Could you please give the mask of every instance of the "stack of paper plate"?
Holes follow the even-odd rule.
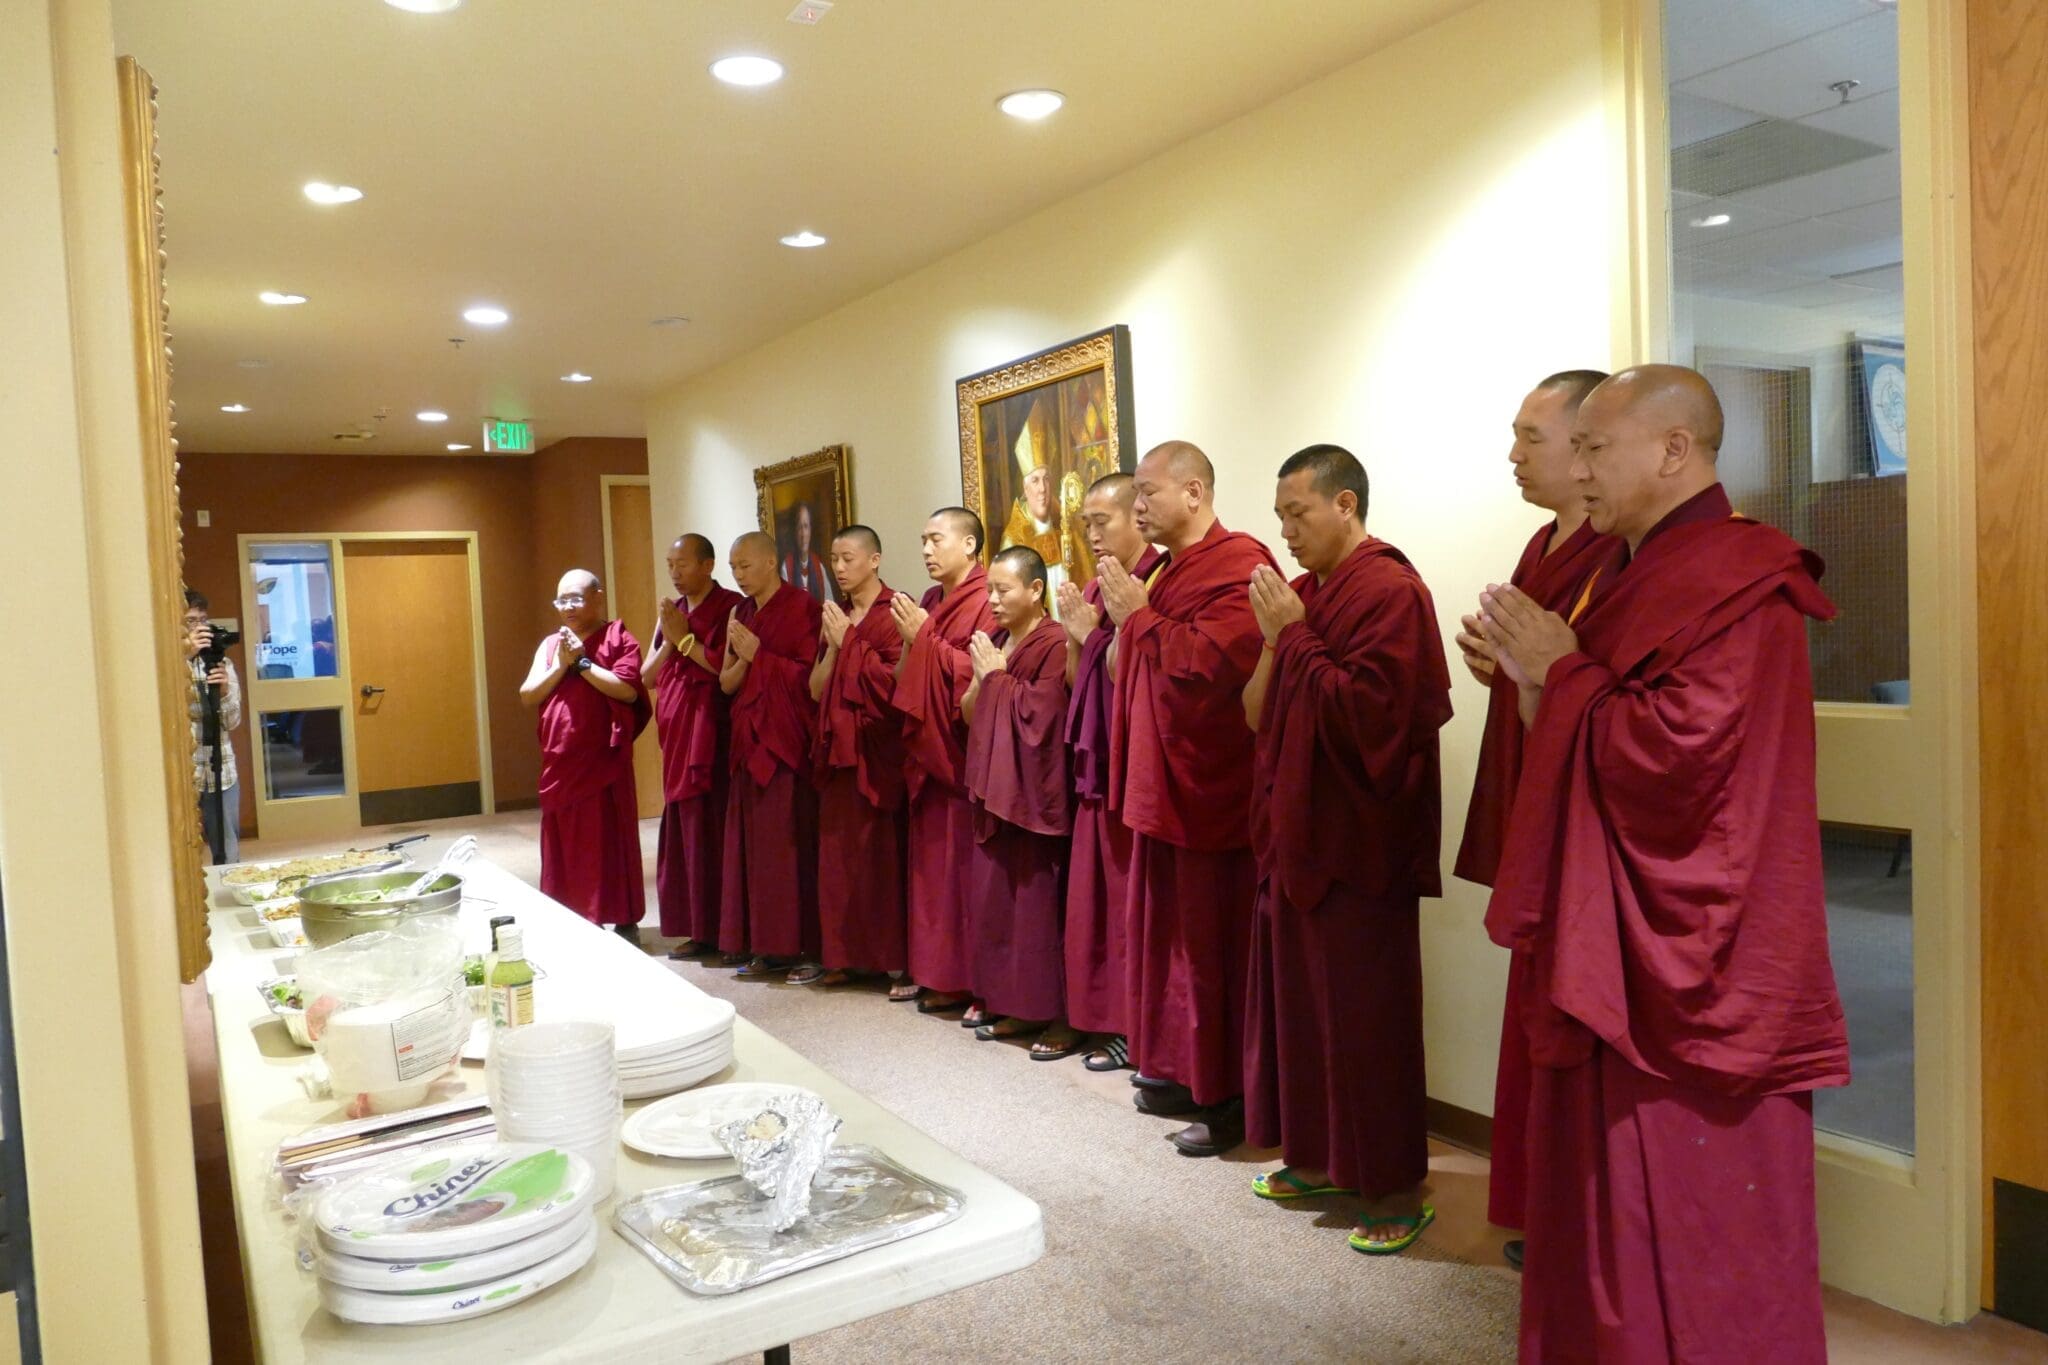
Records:
[[[317,1238],[306,1260],[319,1276],[322,1302],[335,1315],[349,1321],[382,1324],[441,1323],[494,1312],[530,1297],[571,1274],[594,1256],[597,1240],[592,1169],[574,1152],[528,1144],[482,1142],[396,1159],[345,1181],[316,1200],[311,1215]]]
[[[733,1060],[734,1005],[691,989],[685,997],[671,994],[645,1008],[632,1008],[631,998],[608,1001],[596,996],[577,994],[558,973],[547,984],[563,983],[564,989],[536,993],[538,1021],[550,1022],[583,1021],[613,1024],[616,1032],[616,1054],[620,1092],[625,1100],[652,1098],[687,1088],[727,1068]],[[487,1022],[479,1020],[462,1055],[475,1061],[487,1057],[491,1033]]]

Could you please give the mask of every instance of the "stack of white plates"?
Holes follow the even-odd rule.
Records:
[[[726,1007],[683,1032],[628,1048],[623,1040],[616,1059],[621,1092],[626,1099],[640,1099],[669,1094],[696,1084],[730,1066],[733,1059],[733,1012],[729,1002],[711,1001]]]
[[[421,1152],[404,1155],[342,1182],[315,1201],[311,1215],[316,1235],[304,1261],[319,1275],[322,1302],[330,1312],[348,1321],[378,1324],[428,1324],[481,1316],[524,1300],[573,1273],[593,1256],[597,1242],[595,1176],[588,1163],[572,1151],[530,1144],[483,1142],[438,1151],[423,1162]]]
[[[499,1031],[494,1038],[487,1070],[487,1084],[498,1133],[507,1142],[553,1145],[576,1153],[591,1167],[595,1178],[592,1203],[609,1198],[614,1182],[622,1104],[615,1059],[614,1031],[610,1025],[586,1022],[535,1023]]]
[[[615,1060],[620,1095],[627,1100],[645,1099],[681,1091],[725,1070],[733,1061],[734,1005],[694,990],[679,1000],[673,993],[642,1009],[632,1002],[579,998],[568,988],[536,993],[542,1021],[611,1021],[615,1027]],[[479,1021],[462,1055],[471,1059],[489,1059],[494,1037],[487,1021]],[[561,977],[551,977],[547,985],[554,987]]]

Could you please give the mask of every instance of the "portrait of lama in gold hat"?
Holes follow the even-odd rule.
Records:
[[[994,533],[986,549],[988,556],[1015,545],[1036,549],[1048,566],[1048,596],[1054,603],[1061,583],[1085,584],[1095,576],[1094,560],[1078,515],[1087,487],[1106,474],[1129,469],[1135,458],[1129,399],[1128,331],[1120,326],[959,381],[964,505],[976,510]]]

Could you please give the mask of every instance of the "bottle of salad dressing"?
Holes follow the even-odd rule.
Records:
[[[491,1020],[494,1030],[532,1024],[534,1017],[533,994],[534,973],[523,955],[523,932],[516,923],[509,923],[498,929],[495,952],[486,979]]]

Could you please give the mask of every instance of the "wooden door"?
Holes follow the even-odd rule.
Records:
[[[344,566],[350,610],[347,625],[359,797],[364,826],[477,814],[483,811],[468,543],[460,540],[345,541]]]
[[[656,623],[656,583],[650,488],[644,479],[636,482],[612,481],[605,483],[607,591],[612,609],[642,645],[643,657],[651,652]],[[656,729],[651,723],[638,738],[634,753],[638,812],[642,819],[660,816],[664,804]]]

